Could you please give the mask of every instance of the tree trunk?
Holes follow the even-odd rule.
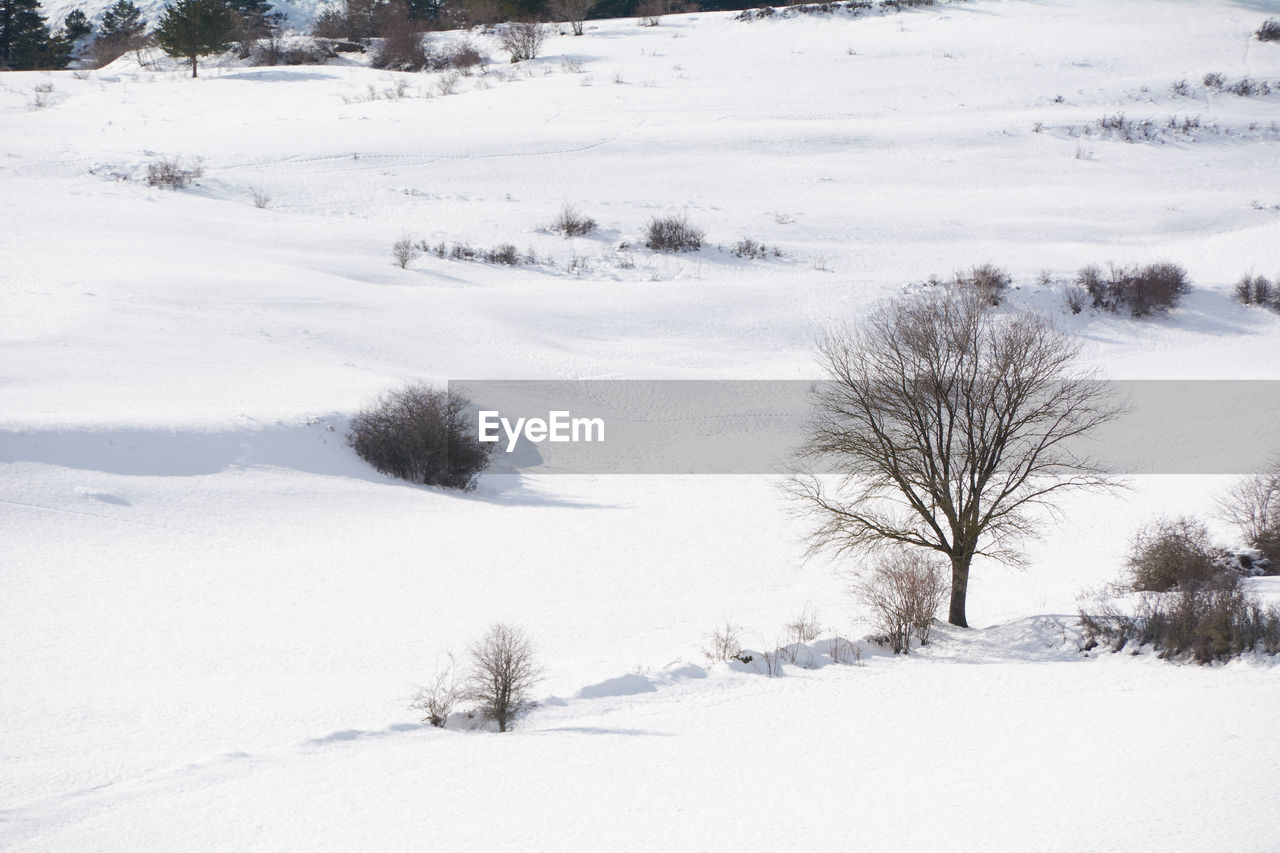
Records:
[[[192,77],[195,78],[197,77],[197,56],[193,55],[191,57]]]
[[[972,558],[972,553],[952,554],[953,571],[948,623],[961,627],[968,627],[966,616],[966,599],[970,565]]]

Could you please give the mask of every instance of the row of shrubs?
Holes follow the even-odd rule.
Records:
[[[1080,268],[1072,287],[1066,293],[1065,299],[1070,310],[1078,315],[1089,304],[1096,309],[1112,312],[1127,311],[1138,318],[1160,311],[1172,309],[1192,287],[1185,269],[1173,263],[1160,262],[1141,266],[1110,265],[1107,274],[1094,264]],[[956,272],[948,283],[934,276],[926,281],[927,286],[949,285],[974,290],[992,305],[999,305],[1012,282],[1010,274],[1003,268],[990,263],[972,266],[969,270]],[[1041,283],[1049,283],[1048,272],[1041,275]]]
[[[537,258],[532,249],[522,255],[512,244],[504,244],[488,250],[477,250],[465,242],[448,245],[443,242],[433,245],[405,236],[393,244],[392,256],[401,269],[424,254],[431,253],[442,259],[467,260],[482,260],[489,263],[506,265],[537,264]],[[689,223],[685,215],[652,218],[646,226],[644,245],[651,250],[676,253],[700,250],[706,235],[703,230]],[[591,233],[597,228],[595,220],[580,213],[574,207],[566,205],[558,217],[547,229],[568,237],[580,237]],[[776,248],[770,250],[763,244],[746,238],[733,246],[732,252],[739,257],[764,258],[771,252],[777,258],[783,253]]]
[[[1235,288],[1234,294],[1237,301],[1245,305],[1258,305],[1280,311],[1280,287],[1262,275],[1245,275],[1240,279]]]

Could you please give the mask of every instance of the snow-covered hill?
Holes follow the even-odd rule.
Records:
[[[1084,341],[1086,360],[1116,378],[1280,379],[1280,316],[1230,300],[1242,273],[1280,274],[1280,47],[1249,36],[1280,2],[974,1],[884,16],[813,15],[742,22],[722,13],[593,23],[584,37],[551,36],[539,60],[509,65],[490,36],[471,37],[494,60],[483,75],[393,74],[360,64],[257,69],[217,59],[194,81],[175,63],[0,77],[0,562],[0,846],[16,849],[888,849],[934,844],[967,849],[1272,849],[1280,751],[1260,726],[1280,699],[1273,662],[1255,659],[1204,669],[1126,656],[1080,657],[1071,624],[1077,594],[1114,577],[1132,529],[1156,513],[1209,512],[1229,477],[1142,477],[1122,496],[1074,498],[1029,550],[1028,570],[978,565],[969,598],[972,632],[947,631],[917,658],[867,653],[863,666],[791,667],[777,680],[702,660],[705,634],[728,619],[760,650],[808,605],[831,630],[856,639],[867,631],[839,560],[803,560],[803,530],[768,477],[488,477],[466,497],[396,483],[368,471],[343,444],[343,419],[405,378],[815,378],[814,337],[930,276],[989,261],[1009,268],[1017,287],[1006,307],[1043,309]],[[420,728],[406,700],[446,651],[460,652],[497,618],[525,625],[547,670],[538,709],[511,735]],[[1183,264],[1197,288],[1172,316],[1143,320],[1064,308],[1061,294],[1080,265],[1158,261]],[[390,249],[403,235],[430,244],[513,245],[539,262],[512,268],[424,255],[400,270]],[[702,252],[661,256],[640,247],[649,217],[682,213],[708,233]],[[1096,125],[1116,113],[1157,126],[1198,116],[1201,128],[1130,144]],[[187,191],[148,187],[147,166],[168,157],[204,172]],[[599,222],[597,233],[567,241],[546,228],[566,202]],[[1200,85],[1205,73],[1272,81],[1273,95],[1241,97]],[[781,251],[754,261],[729,251],[746,237]]]

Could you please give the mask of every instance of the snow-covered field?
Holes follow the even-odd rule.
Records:
[[[935,644],[903,660],[866,645],[863,666],[790,666],[779,679],[703,659],[706,634],[729,619],[753,650],[768,648],[806,606],[832,631],[859,638],[868,628],[846,589],[848,561],[803,558],[805,533],[768,477],[570,477],[491,475],[469,496],[413,487],[374,474],[343,443],[345,418],[403,379],[815,378],[814,337],[916,282],[985,261],[1008,267],[1018,287],[1008,304],[1045,311],[1084,340],[1086,361],[1116,378],[1280,379],[1280,315],[1234,304],[1230,290],[1242,273],[1280,274],[1280,48],[1249,37],[1280,2],[974,1],[899,14],[735,21],[732,14],[675,15],[648,29],[629,21],[591,22],[584,37],[552,36],[538,60],[509,66],[489,36],[475,39],[496,61],[442,95],[441,73],[401,75],[349,65],[256,69],[210,59],[196,81],[175,65],[0,75],[0,849],[24,850],[687,849],[1278,849],[1280,745],[1269,727],[1280,693],[1274,661],[1256,658],[1208,668],[1076,651],[1075,597],[1115,576],[1133,528],[1159,513],[1208,512],[1231,477],[1142,477],[1116,497],[1073,497],[1029,550],[1028,570],[980,564],[969,594],[970,631],[944,629]],[[416,685],[500,618],[525,626],[546,670],[537,708],[509,735],[422,727],[406,704]],[[1185,265],[1197,288],[1169,318],[1067,313],[1061,293],[1080,265],[1158,261]],[[512,268],[424,256],[398,269],[390,246],[402,238],[533,251],[540,263]],[[702,252],[668,257],[639,247],[649,217],[683,212],[708,235]],[[1200,117],[1201,130],[1134,144],[1099,134],[1096,120],[1121,113],[1132,120]],[[160,157],[203,158],[204,177],[184,192],[147,187],[146,166]],[[595,235],[566,241],[545,228],[567,201],[600,223]],[[1275,94],[1245,98],[1202,87],[1206,72],[1271,81]],[[744,237],[780,248],[781,258],[742,260],[728,250]]]

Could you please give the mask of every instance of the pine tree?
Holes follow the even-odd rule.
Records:
[[[126,52],[142,46],[145,42],[146,19],[142,17],[141,10],[130,0],[118,0],[104,12],[99,28],[99,34],[91,48],[96,61],[99,66],[107,65]]]
[[[63,25],[65,35],[72,43],[91,34],[93,28],[84,11],[80,8],[76,8],[65,17]]]
[[[142,17],[140,9],[130,0],[119,0],[104,12],[99,30],[100,39],[116,38],[121,39],[133,39],[142,35],[146,26],[146,19]]]
[[[219,53],[228,49],[232,40],[235,17],[224,0],[180,0],[165,7],[157,27],[156,38],[161,48],[170,56],[189,58],[191,65],[193,78],[198,76],[197,60],[200,55]]]
[[[63,40],[52,36],[44,17],[40,12],[38,0],[0,0],[0,66],[16,70],[65,67],[69,56],[69,45]]]

